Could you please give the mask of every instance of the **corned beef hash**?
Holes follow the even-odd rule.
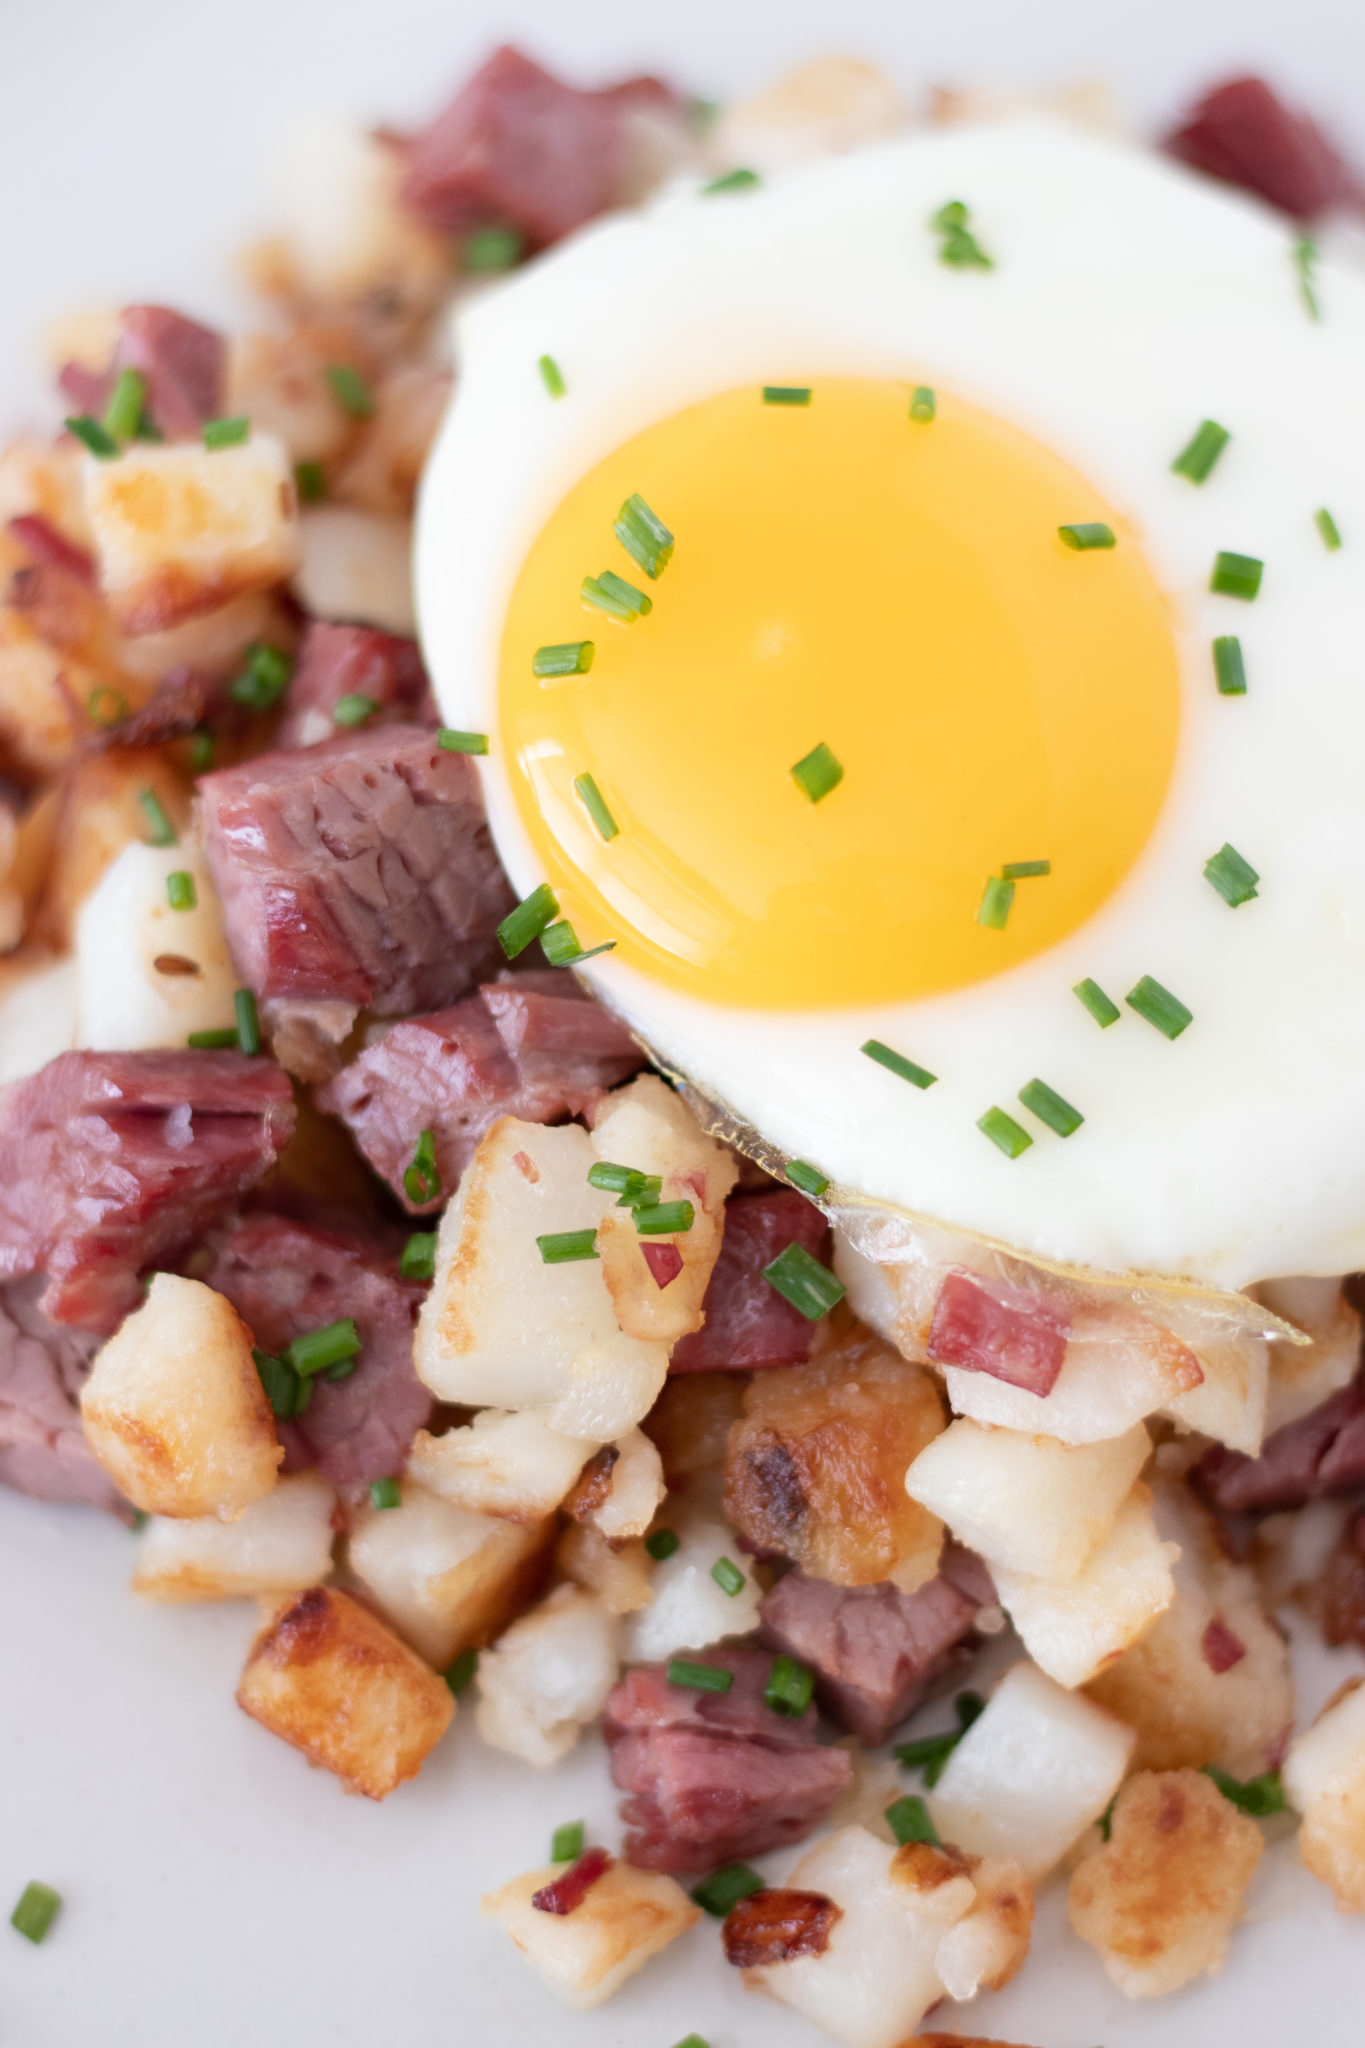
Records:
[[[485,1907],[556,1994],[587,2009],[709,1914],[724,1964],[849,2048],[894,2048],[1024,1965],[1038,1888],[1065,1884],[1071,1925],[1122,1993],[1148,1999],[1222,1967],[1266,1841],[1365,1912],[1365,1689],[1354,1679],[1305,1727],[1276,1610],[1295,1601],[1331,1644],[1365,1646],[1365,1410],[1357,1269],[1365,1267],[1365,823],[1358,644],[1365,617],[1365,285],[1344,224],[1362,189],[1315,125],[1246,77],[1211,91],[1160,151],[1118,131],[1093,93],[1031,103],[948,93],[918,117],[864,64],[818,62],[748,103],[708,109],[650,78],[584,92],[504,48],[416,135],[312,119],[292,144],[278,237],[250,257],[274,319],[234,339],[159,305],[71,318],[51,338],[65,425],[1,456],[0,1479],[43,1500],[87,1502],[134,1526],[140,1597],[260,1602],[238,1704],[348,1790],[383,1800],[445,1739],[547,1767],[599,1728],[621,1796],[619,1840],[558,1825],[542,1868],[494,1879]],[[13,1924],[39,1941],[61,1902],[35,1878]]]

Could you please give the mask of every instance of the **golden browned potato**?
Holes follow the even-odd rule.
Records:
[[[556,1569],[572,1582],[597,1596],[610,1613],[620,1616],[636,1613],[649,1605],[653,1597],[651,1579],[654,1564],[641,1540],[611,1543],[593,1523],[570,1523],[563,1531],[555,1556]]]
[[[245,1510],[237,1520],[227,1525],[213,1516],[193,1519],[150,1518],[142,1535],[132,1584],[135,1591],[157,1601],[181,1603],[255,1596],[274,1599],[320,1581],[330,1575],[336,1496],[332,1487],[317,1471],[280,1478],[271,1492]]]
[[[1357,1678],[1342,1685],[1310,1728],[1291,1745],[1284,1767],[1284,1784],[1291,1802],[1303,1818],[1299,1836],[1300,1855],[1307,1868],[1333,1891],[1340,1911],[1365,1913],[1365,1685]]]
[[[150,749],[111,749],[82,758],[61,785],[52,859],[43,896],[36,910],[30,935],[33,941],[63,952],[73,944],[75,919],[80,907],[124,848],[149,837],[149,822],[141,797],[149,790],[163,808],[172,827],[183,836],[190,822],[190,793],[182,777],[160,751]]]
[[[725,1463],[729,1433],[743,1412],[743,1395],[749,1379],[744,1374],[725,1372],[702,1372],[671,1375],[642,1426],[659,1450],[668,1486],[678,1486],[692,1478],[721,1471]]]
[[[564,1866],[550,1866],[523,1874],[482,1899],[482,1911],[501,1926],[554,1992],[580,2011],[593,2010],[614,1994],[623,1982],[700,1918],[700,1912],[673,1878],[615,1862],[588,1888],[581,1902],[566,1914],[540,1910],[531,1904],[535,1894],[563,1874]]]
[[[363,1508],[353,1521],[348,1549],[351,1568],[400,1633],[437,1668],[444,1668],[459,1651],[488,1643],[527,1606],[539,1588],[554,1530],[549,1520],[526,1526],[511,1520],[472,1513],[407,1480],[397,1509]]]
[[[253,1642],[237,1694],[238,1704],[257,1721],[341,1779],[348,1789],[378,1801],[417,1772],[454,1717],[455,1701],[445,1683],[364,1606],[344,1592],[316,1585],[284,1601]]]

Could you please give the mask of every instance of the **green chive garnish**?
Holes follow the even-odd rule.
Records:
[[[1092,978],[1086,978],[1074,986],[1072,991],[1101,1028],[1107,1028],[1120,1019],[1121,1011]]]
[[[702,197],[751,189],[762,183],[759,174],[751,168],[737,167],[703,185],[701,189]]]
[[[142,418],[147,392],[146,380],[136,369],[126,368],[120,372],[104,414],[103,428],[117,442],[129,442],[137,435]]]
[[[190,1049],[223,1049],[236,1048],[239,1042],[237,1029],[233,1027],[202,1030],[188,1034],[186,1042]]]
[[[357,692],[344,694],[334,706],[333,717],[335,724],[345,727],[358,727],[380,709],[378,702],[366,694]]]
[[[441,1192],[442,1182],[434,1147],[434,1131],[428,1127],[421,1130],[411,1163],[404,1169],[403,1184],[409,1200],[420,1205],[435,1199]]]
[[[1213,420],[1205,419],[1171,465],[1172,472],[1200,485],[1208,478],[1230,438],[1229,431]]]
[[[1330,511],[1324,507],[1317,510],[1314,516],[1316,527],[1328,551],[1338,551],[1342,545],[1342,538],[1334,518]]]
[[[1064,1138],[1074,1133],[1084,1121],[1082,1114],[1039,1078],[1033,1078],[1020,1089],[1018,1098],[1022,1104],[1055,1133]]]
[[[120,452],[120,445],[101,423],[89,416],[66,417],[64,424],[68,432],[85,446],[90,453],[102,460],[107,460],[117,457]]]
[[[790,774],[812,804],[818,803],[838,786],[844,775],[844,769],[827,745],[822,741],[791,768]]]
[[[291,678],[294,667],[293,658],[278,648],[262,643],[253,643],[246,651],[246,667],[229,685],[229,693],[233,700],[253,710],[264,710],[273,706],[281,697]]]
[[[710,2048],[710,2044],[702,2037],[695,2033],[691,2033],[679,2042],[674,2044],[674,2048]]]
[[[536,650],[532,658],[532,674],[540,678],[552,678],[586,673],[591,669],[595,653],[595,643],[589,640],[575,642],[546,645]]]
[[[1102,1840],[1107,1843],[1111,1840],[1113,1815],[1117,1804],[1118,1793],[1116,1792],[1096,1824],[1100,1832]]]
[[[802,1160],[792,1160],[787,1163],[786,1175],[791,1184],[812,1199],[817,1200],[825,1193],[830,1184],[829,1177],[821,1173],[817,1168]]]
[[[764,1701],[770,1710],[788,1718],[799,1718],[809,1707],[814,1693],[814,1675],[812,1670],[787,1654],[775,1656],[764,1691]]]
[[[914,388],[909,405],[909,416],[912,421],[923,424],[932,423],[936,417],[936,395],[933,388],[921,385]]]
[[[1050,876],[1051,870],[1050,860],[1031,860],[1004,864],[1000,870],[1002,879],[1009,881]]]
[[[606,941],[593,948],[583,949],[571,924],[566,919],[549,924],[540,936],[542,949],[547,962],[552,966],[576,965],[615,949],[616,941]]]
[[[969,226],[969,210],[963,202],[955,200],[941,206],[931,218],[930,226],[943,237],[939,253],[940,261],[951,267],[993,269],[993,260],[981,246]]]
[[[646,1177],[642,1171],[614,1162],[597,1160],[590,1168],[587,1177],[589,1184],[598,1190],[620,1195],[628,1193],[644,1185]]]
[[[668,1683],[684,1688],[726,1694],[733,1685],[733,1674],[728,1670],[691,1660],[675,1657],[669,1661],[666,1674]]]
[[[344,1317],[318,1329],[300,1335],[287,1346],[284,1354],[286,1361],[302,1379],[311,1377],[357,1355],[361,1348],[361,1339],[353,1317]]]
[[[1233,552],[1219,551],[1212,570],[1209,587],[1212,592],[1231,596],[1249,602],[1257,596],[1261,583],[1264,564],[1259,559]]]
[[[139,793],[139,803],[149,826],[150,842],[153,846],[166,847],[177,843],[178,836],[156,792],[149,787]]]
[[[437,1232],[414,1232],[407,1239],[400,1258],[400,1275],[405,1279],[430,1282],[434,1277],[434,1266],[437,1243]]]
[[[502,920],[497,929],[498,940],[505,957],[510,960],[519,956],[559,915],[559,904],[549,884],[541,884],[524,899]]]
[[[976,915],[977,924],[989,929],[1001,930],[1005,928],[1015,895],[1015,881],[999,876],[991,876],[986,881]]]
[[[1225,843],[1205,864],[1203,872],[1206,879],[1230,907],[1237,907],[1257,897],[1259,874],[1230,844]]]
[[[1015,1159],[1032,1146],[1033,1139],[1016,1121],[1000,1108],[992,1107],[977,1122],[977,1127],[1008,1159]]]
[[[480,733],[442,727],[437,730],[437,744],[442,750],[485,757],[489,750],[488,735]]]
[[[1129,1006],[1170,1040],[1177,1039],[1193,1020],[1193,1013],[1169,991],[1149,976],[1144,976],[1125,998]]]
[[[921,1842],[940,1848],[941,1842],[922,1797],[914,1794],[905,1794],[894,1801],[885,1809],[884,1816],[899,1845]]]
[[[134,1510],[132,1516],[131,1533],[139,1534],[145,1529],[151,1518],[147,1512],[142,1510]]]
[[[92,723],[101,728],[108,728],[120,723],[129,716],[130,706],[124,693],[111,686],[97,685],[90,691],[87,703],[87,713]]]
[[[367,381],[354,365],[339,363],[326,366],[325,374],[326,380],[337,403],[350,418],[360,421],[370,418],[375,410],[375,402]]]
[[[933,1085],[937,1077],[880,1041],[869,1039],[859,1048],[863,1054],[896,1075],[922,1090]]]
[[[462,267],[466,272],[484,274],[506,271],[515,265],[524,249],[524,238],[518,230],[505,225],[487,225],[474,230],[464,241],[461,252]]]
[[[1283,1789],[1280,1771],[1272,1770],[1252,1779],[1241,1781],[1214,1764],[1201,1767],[1205,1775],[1209,1776],[1221,1794],[1242,1811],[1253,1817],[1265,1817],[1287,1810],[1288,1803]]]
[[[237,1046],[244,1055],[254,1056],[260,1053],[262,1043],[255,995],[250,988],[243,987],[234,990],[234,1005],[237,1027]]]
[[[567,387],[561,370],[554,357],[546,353],[539,356],[537,366],[547,392],[554,399],[559,399],[566,395]]]
[[[635,1226],[639,1235],[652,1236],[685,1233],[690,1230],[695,1219],[694,1206],[690,1201],[683,1199],[633,1207]]]
[[[735,1863],[719,1869],[698,1884],[691,1892],[692,1900],[715,1918],[724,1918],[739,1901],[764,1887],[764,1879],[746,1863]],[[728,1678],[730,1674],[716,1674]]]
[[[627,553],[651,579],[657,579],[671,559],[674,551],[674,536],[638,493],[632,495],[622,504],[613,528],[614,534]]]
[[[207,771],[212,765],[216,751],[216,736],[210,728],[200,726],[189,736],[190,765],[196,775]]]
[[[657,1562],[662,1562],[675,1553],[680,1547],[680,1539],[672,1529],[664,1527],[652,1532],[645,1540],[646,1552]]]
[[[559,1825],[553,1833],[550,1854],[552,1862],[573,1862],[582,1854],[585,1836],[585,1824],[582,1820]]]
[[[652,599],[610,570],[604,570],[600,576],[586,576],[581,585],[581,597],[585,606],[597,609],[618,623],[633,623],[653,610]]]
[[[711,1576],[716,1584],[730,1597],[736,1597],[746,1583],[745,1574],[727,1557],[722,1557],[716,1561],[711,1570]]]
[[[1076,551],[1108,550],[1116,547],[1116,537],[1112,529],[1103,522],[1083,522],[1058,526],[1058,536],[1067,548]]]
[[[281,1419],[290,1419],[296,1411],[299,1388],[299,1377],[285,1361],[258,1348],[253,1348],[252,1355],[261,1384],[273,1413]]]
[[[398,1508],[401,1504],[401,1488],[399,1480],[393,1477],[385,1477],[372,1482],[370,1486],[370,1497],[372,1506],[377,1510],[390,1510]]]
[[[229,416],[206,422],[203,429],[203,440],[207,450],[214,451],[245,443],[250,436],[250,419],[245,416]]]
[[[543,1264],[552,1265],[590,1260],[599,1258],[595,1242],[596,1232],[595,1227],[578,1230],[537,1236],[536,1241]]]
[[[966,1691],[957,1696],[954,1705],[959,1724],[956,1730],[917,1739],[896,1747],[893,1753],[901,1767],[922,1771],[925,1785],[930,1789],[937,1785],[952,1754],[968,1729],[984,1710],[985,1702],[978,1693]]]
[[[476,1648],[466,1648],[457,1654],[443,1674],[444,1680],[452,1695],[459,1696],[468,1686],[474,1677],[478,1666],[479,1654]]]
[[[11,1925],[26,1938],[36,1944],[41,1943],[49,1931],[62,1903],[61,1895],[54,1889],[36,1880],[27,1884],[11,1916]]]
[[[616,1206],[637,1210],[650,1208],[658,1203],[662,1188],[662,1176],[640,1174],[634,1177],[620,1195]]]
[[[296,463],[294,473],[297,493],[301,503],[317,503],[325,501],[327,494],[325,472],[320,462],[310,460]]]
[[[803,407],[811,405],[813,392],[812,387],[794,387],[771,385],[763,385],[762,390],[762,403],[770,405]]]
[[[1247,684],[1243,653],[1239,639],[1235,636],[1220,636],[1213,641],[1214,664],[1218,694],[1235,696],[1246,694]]]
[[[172,871],[167,877],[167,896],[169,907],[177,911],[191,911],[197,907],[197,892],[193,875],[188,871]]]
[[[763,1271],[763,1278],[808,1321],[818,1321],[830,1312],[844,1296],[845,1288],[833,1273],[800,1244],[790,1242]]]
[[[618,836],[619,829],[593,777],[585,773],[575,778],[574,788],[588,813],[603,842],[609,842]]]
[[[1321,309],[1316,290],[1314,272],[1318,255],[1316,244],[1309,237],[1300,235],[1296,240],[1293,251],[1293,259],[1298,279],[1301,299],[1310,318],[1317,323],[1321,320]]]

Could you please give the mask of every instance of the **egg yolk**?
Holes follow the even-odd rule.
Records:
[[[1178,665],[1164,601],[1132,533],[1089,483],[1047,449],[997,418],[940,391],[931,423],[911,419],[909,384],[853,378],[819,381],[806,405],[766,403],[757,387],[727,391],[658,422],[608,455],[565,496],[533,544],[510,597],[500,656],[499,737],[526,832],[583,947],[615,939],[618,957],[668,986],[722,1004],[805,1010],[925,997],[975,983],[1030,958],[1075,930],[1111,895],[1143,850],[1168,788],[1178,732]],[[652,582],[615,538],[612,522],[636,493],[676,536],[672,560]],[[611,569],[653,600],[649,614],[621,624],[581,602],[582,579]],[[1044,861],[1050,873],[1018,880],[1002,929],[977,920],[985,884],[1009,865]],[[595,650],[587,673],[536,678],[536,649],[588,638]],[[835,788],[813,802],[791,770],[822,744],[843,770]],[[1059,527],[1103,521],[1118,537],[1114,549],[1068,550]],[[574,784],[589,774],[618,832],[606,839]]]

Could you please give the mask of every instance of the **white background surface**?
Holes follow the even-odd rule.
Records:
[[[717,2048],[799,2048],[816,2038],[779,2008],[740,1995],[707,1923],[595,2017],[563,2014],[475,1908],[479,1892],[543,1858],[552,1825],[582,1815],[599,1838],[616,1841],[613,1805],[596,1743],[546,1776],[520,1770],[480,1749],[466,1715],[417,1781],[377,1808],[353,1799],[239,1714],[231,1698],[253,1620],[248,1608],[154,1610],[126,1594],[133,1539],[102,1518],[0,1495],[0,1907],[38,1875],[64,1892],[63,1919],[40,1950],[0,1927],[0,2044],[22,2048],[329,2048],[334,2044],[499,2048],[665,2048],[693,2029]],[[499,6],[415,0],[192,0],[0,0],[0,420],[16,423],[43,405],[33,337],[53,313],[100,300],[163,297],[210,316],[231,311],[227,253],[268,218],[268,154],[282,118],[301,105],[335,105],[398,123],[428,113],[493,40],[510,36],[586,80],[654,66],[706,95],[750,87],[802,57],[839,47],[879,59],[916,95],[931,82],[1047,82],[1093,72],[1112,75],[1133,114],[1158,123],[1197,87],[1237,67],[1264,67],[1365,146],[1365,11],[1356,0],[973,1],[953,6],[870,0],[761,6],[701,0],[668,10],[579,0]],[[1361,1925],[1337,1917],[1283,1844],[1268,1853],[1225,1978],[1150,2009],[1111,1996],[1093,1957],[1062,1930],[1055,1890],[1040,1913],[1047,1930],[1019,1986],[940,2022],[1046,2048],[1276,2048],[1289,2039],[1335,2048],[1360,2040]],[[1329,1688],[1326,1660],[1313,1660],[1301,1704],[1311,1713]]]

